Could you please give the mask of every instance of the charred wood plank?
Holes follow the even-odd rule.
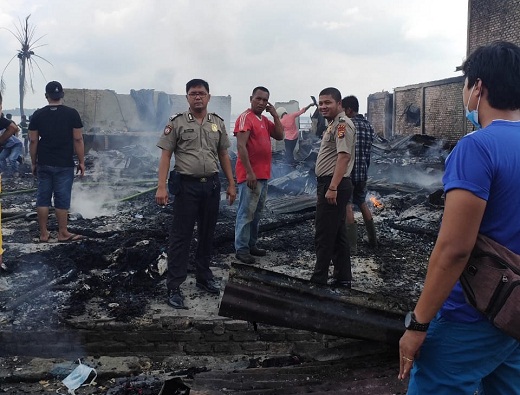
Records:
[[[408,225],[398,223],[395,221],[388,221],[388,224],[391,228],[408,233],[416,234],[420,234],[432,236],[437,236],[438,232],[437,228],[433,229],[420,226]]]
[[[54,286],[65,282],[72,278],[76,274],[76,270],[74,268],[65,274],[46,283],[28,291],[22,294],[22,295],[6,304],[4,308],[5,311],[10,311],[15,309],[28,300],[37,296],[49,290]]]
[[[297,196],[284,196],[280,198],[267,200],[267,206],[274,214],[295,213],[307,210],[315,211],[316,205],[316,195],[299,195]]]
[[[242,264],[233,264],[228,279],[219,308],[219,315],[252,322],[259,322],[276,326],[313,331],[338,336],[396,344],[404,331],[403,316],[410,307],[399,301],[355,290],[340,290],[311,283],[306,280],[296,278],[264,269]]]

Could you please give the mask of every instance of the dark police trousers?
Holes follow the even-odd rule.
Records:
[[[352,184],[350,178],[344,177],[337,188],[337,205],[330,205],[325,198],[325,194],[329,188],[332,176],[326,176],[317,178],[317,202],[315,222],[315,238],[316,260],[315,268],[310,280],[316,283],[327,284],[329,267],[334,257],[334,275],[337,280],[342,281],[352,281],[350,251],[346,231],[346,207],[352,191]]]
[[[171,224],[168,253],[168,264],[167,289],[172,290],[177,288],[186,280],[190,246],[195,223],[197,223],[198,242],[195,257],[196,279],[200,281],[206,281],[212,279],[213,275],[209,267],[213,246],[214,233],[219,212],[220,192],[221,185],[217,174],[203,179],[186,176],[180,176],[180,184],[173,203],[173,219]]]

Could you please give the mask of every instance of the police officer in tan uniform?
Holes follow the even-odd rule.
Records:
[[[330,263],[334,259],[334,273],[333,286],[340,286],[350,288],[352,280],[350,254],[346,232],[346,206],[352,192],[352,184],[349,176],[354,165],[355,145],[355,128],[352,122],[343,111],[341,94],[339,90],[331,87],[321,91],[319,98],[319,110],[329,124],[323,135],[316,163],[315,171],[317,178],[317,202],[315,224],[316,265],[310,282],[322,284],[327,284]]]
[[[209,266],[212,252],[213,238],[219,210],[220,194],[221,187],[218,175],[220,165],[227,179],[227,197],[231,205],[237,196],[228,150],[230,143],[223,119],[216,114],[207,112],[207,106],[210,99],[209,84],[202,79],[193,79],[186,84],[186,91],[189,110],[171,117],[157,145],[162,151],[159,164],[159,180],[156,195],[156,202],[161,205],[168,204],[168,190],[175,196],[173,203],[173,220],[171,226],[168,253],[168,272],[167,276],[168,304],[175,308],[186,308],[180,286],[186,280],[190,245],[195,223],[197,221],[198,244],[195,258],[196,276],[196,286],[210,293],[216,294],[220,293],[220,285],[214,278]],[[170,180],[167,181],[172,153],[175,158],[174,170],[170,173]]]

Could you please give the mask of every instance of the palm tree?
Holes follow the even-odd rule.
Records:
[[[50,64],[52,64],[42,57],[35,54],[34,50],[47,44],[36,45],[44,36],[34,39],[36,27],[34,26],[30,26],[28,21],[31,15],[29,15],[25,18],[25,22],[19,21],[19,26],[15,26],[16,30],[15,32],[6,28],[1,28],[8,31],[17,39],[21,46],[21,48],[11,59],[5,67],[0,78],[0,91],[3,92],[5,88],[4,74],[8,66],[15,58],[19,58],[19,89],[20,111],[20,116],[24,115],[24,109],[23,105],[27,84],[27,75],[29,78],[29,86],[34,94],[33,82],[34,70],[35,65],[45,79],[42,70],[34,58],[38,58]]]

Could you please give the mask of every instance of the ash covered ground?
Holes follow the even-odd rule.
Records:
[[[148,322],[157,307],[167,310],[165,276],[158,274],[167,249],[169,223],[172,219],[171,206],[161,207],[154,202],[157,160],[153,152],[136,158],[130,148],[111,152],[92,152],[87,155],[87,175],[75,181],[69,225],[69,231],[86,236],[84,240],[72,243],[39,243],[35,209],[35,183],[27,165],[21,179],[2,179],[2,203],[5,261],[12,272],[0,276],[0,326],[11,329],[56,328],[75,325],[78,320],[92,322],[117,321],[139,324]],[[373,208],[380,246],[374,250],[368,247],[360,213],[356,212],[359,230],[357,255],[352,258],[354,282],[353,287],[360,290],[411,300],[418,298],[426,270],[427,260],[433,246],[442,213],[442,199],[439,191],[442,172],[442,154],[424,155],[424,151],[413,152],[407,147],[404,151],[384,150],[373,157],[369,183],[369,195],[378,202]],[[275,155],[273,177],[270,186],[266,211],[262,221],[259,245],[269,251],[268,256],[257,261],[260,267],[308,280],[314,267],[314,203],[315,185],[312,153],[295,167],[284,166],[282,155]],[[229,267],[235,261],[233,243],[236,204],[230,207],[224,199],[215,235],[213,265],[214,272],[222,278],[224,288]],[[211,315],[217,311],[218,298],[203,293],[194,287],[194,274],[190,266],[188,279],[183,287],[191,313],[202,309]],[[49,229],[54,237],[58,227],[51,212]]]

